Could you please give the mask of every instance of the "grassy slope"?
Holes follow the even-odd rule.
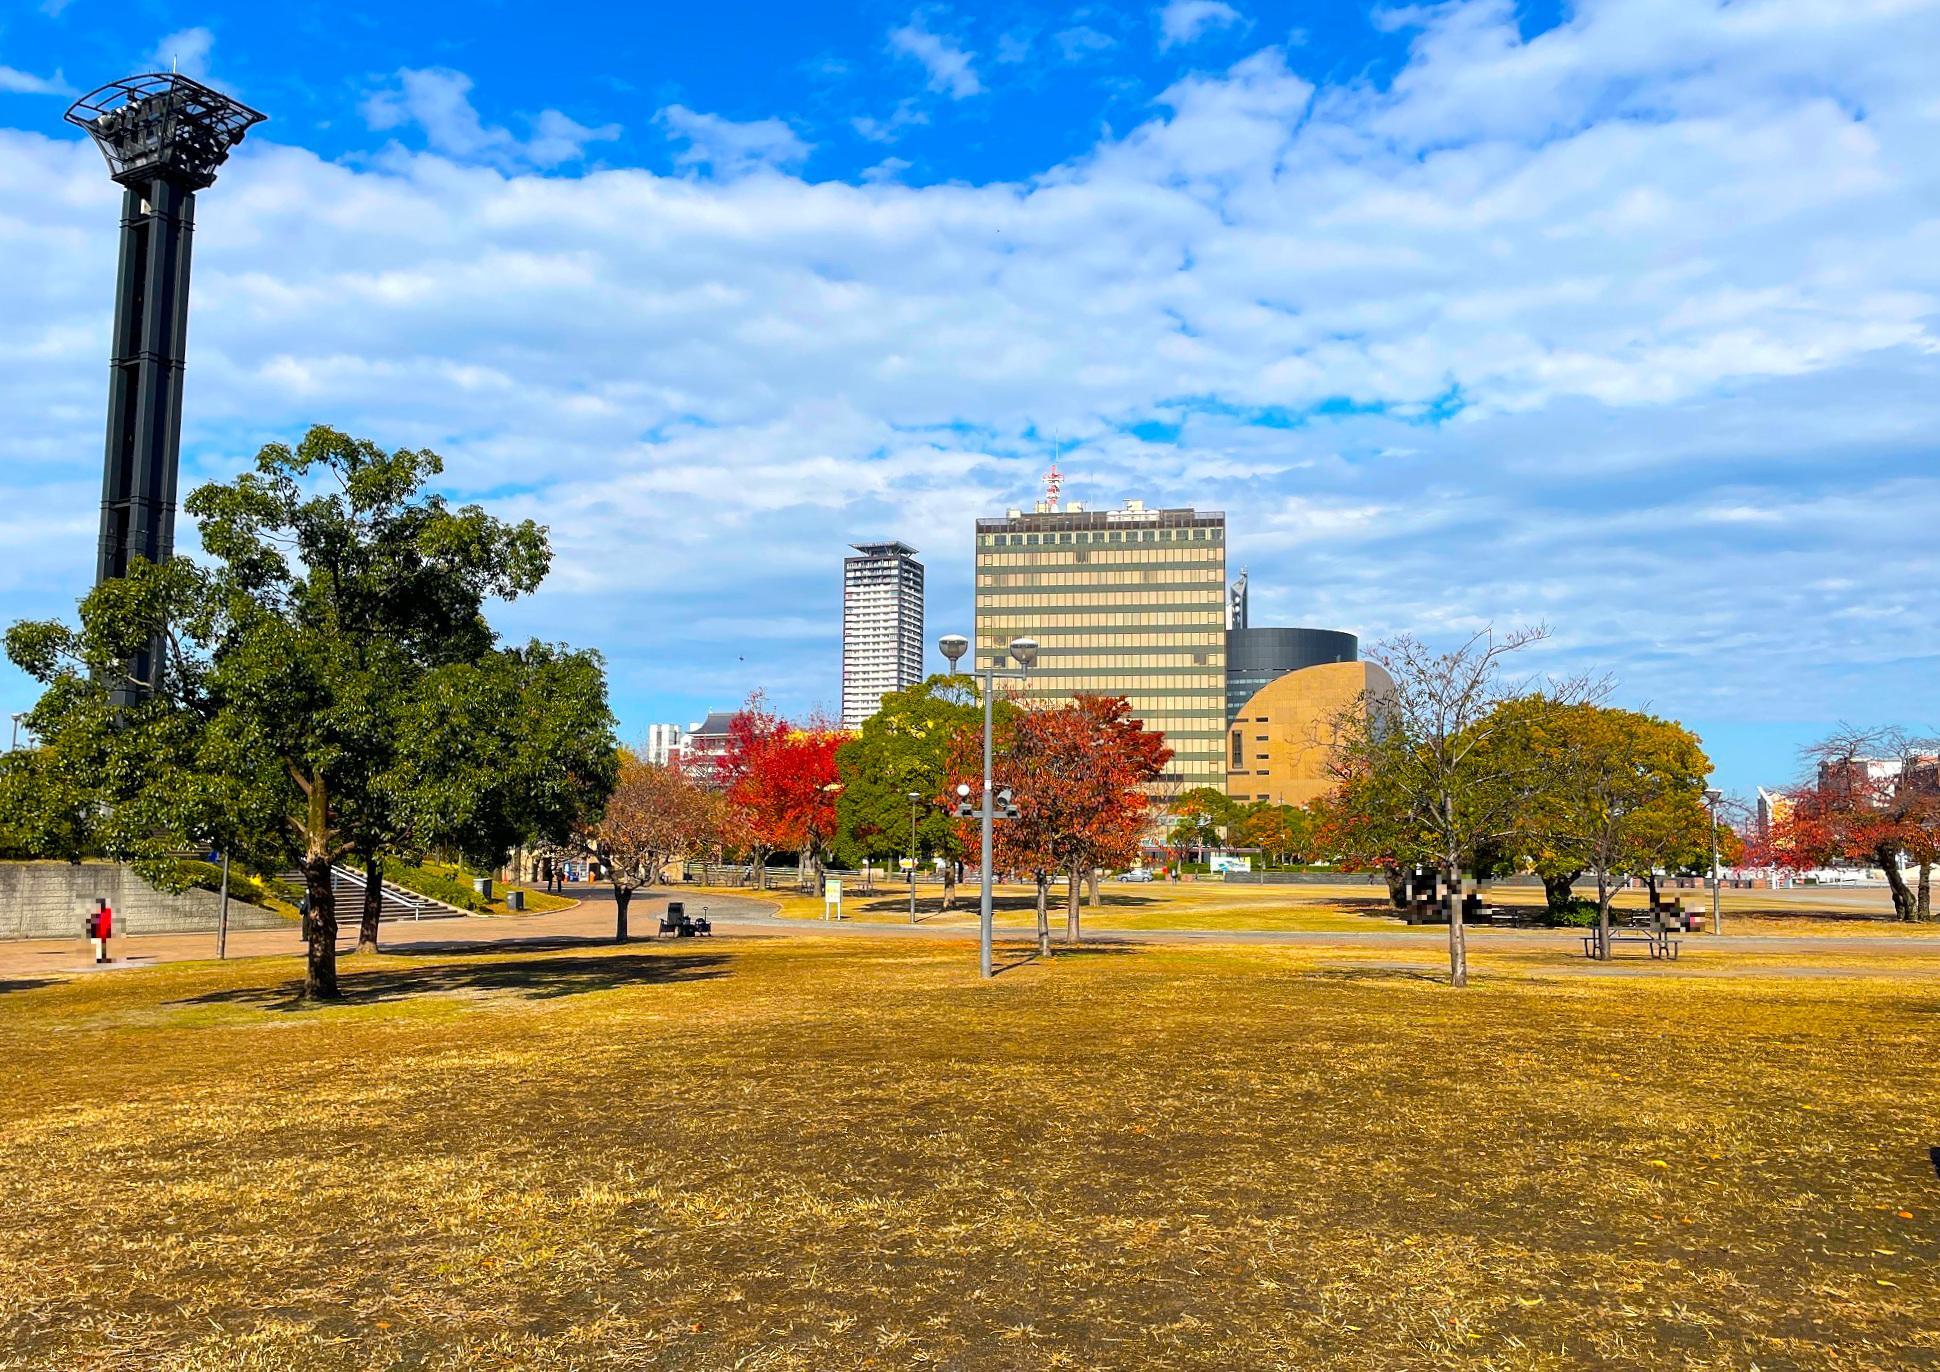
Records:
[[[726,939],[713,946],[356,959],[345,983],[364,1003],[319,1012],[287,1008],[291,960],[180,966],[0,992],[0,1214],[0,1368],[1038,1368],[1845,1368],[1926,1365],[1940,1355],[1940,1186],[1926,1157],[1940,1113],[1932,959],[1874,962],[1870,979],[1558,976],[1563,959],[1520,954],[1459,995],[1372,955],[1324,949],[1158,949],[1065,956],[977,985],[958,944]]]

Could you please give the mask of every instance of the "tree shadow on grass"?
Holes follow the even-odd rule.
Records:
[[[1054,967],[1060,962],[1072,962],[1131,954],[1149,946],[1125,942],[1083,944],[1075,947],[1054,942],[1048,955],[1040,952],[1034,941],[1030,944],[1005,946],[1001,941],[994,946],[992,977],[1039,963]]]
[[[38,987],[54,984],[52,979],[38,978],[0,978],[0,995],[34,989]]]
[[[725,955],[650,951],[645,948],[602,956],[537,957],[501,955],[412,967],[393,967],[359,970],[354,964],[340,971],[339,984],[345,1004],[381,1003],[423,995],[504,995],[526,1000],[545,1000],[629,986],[681,983],[723,977],[729,959]],[[300,1000],[296,985],[237,988],[208,993],[173,1003],[189,1005],[235,1005],[280,1010],[313,1009],[313,1003]],[[424,956],[423,946],[399,951],[402,956]],[[476,951],[475,944],[469,949],[448,947],[446,951]]]
[[[1449,974],[1446,969],[1425,970],[1418,967],[1396,964],[1391,965],[1373,964],[1365,966],[1345,967],[1322,967],[1301,973],[1302,979],[1329,981],[1348,984],[1371,983],[1415,982],[1443,986],[1449,986]]]

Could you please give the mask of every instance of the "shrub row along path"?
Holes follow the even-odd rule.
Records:
[[[1471,931],[1481,946],[1543,957],[1547,970],[1592,975],[1839,974],[1842,954],[1921,955],[1895,958],[1905,975],[1940,975],[1940,940],[1930,936],[1725,934],[1688,936],[1679,963],[1656,963],[1637,954],[1605,966],[1558,955],[1580,952],[1581,930],[1515,930],[1480,928]],[[639,894],[629,909],[633,937],[651,940],[669,899],[683,899],[690,915],[706,911],[719,936],[878,938],[963,941],[975,938],[973,892],[967,914],[960,907],[947,921],[912,924],[867,920],[826,921],[778,916],[776,902],[758,897],[677,891]],[[611,942],[615,921],[611,891],[602,888],[580,892],[577,906],[541,914],[386,922],[381,943],[424,951],[519,951]],[[78,935],[74,938],[0,942],[0,986],[16,979],[40,980],[213,958],[215,937],[209,933],[133,936],[116,939],[109,967],[93,966],[91,950]],[[1290,944],[1358,949],[1385,946],[1429,958],[1446,944],[1446,928],[1405,926],[1370,919],[1367,930],[1231,929],[1086,929],[1085,941],[1097,944]],[[296,956],[302,949],[295,926],[285,930],[233,930],[227,939],[230,958]],[[1012,923],[997,930],[999,942],[1015,957],[1028,953],[1030,935]],[[1752,959],[1727,968],[1709,964],[1708,953],[1729,951]],[[349,953],[356,939],[355,920],[345,920],[339,950]],[[1053,918],[1054,933],[1062,929],[1062,912]]]

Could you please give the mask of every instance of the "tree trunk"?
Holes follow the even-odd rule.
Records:
[[[305,857],[301,866],[310,905],[306,928],[307,948],[303,999],[325,1001],[342,999],[336,972],[336,939],[338,930],[332,880],[332,865],[327,853],[312,852]]]
[[[953,908],[957,884],[957,861],[953,858],[947,858],[943,868],[943,879],[942,910],[947,913]]]
[[[1399,910],[1407,908],[1407,874],[1399,865],[1387,865],[1382,868],[1390,902],[1392,908]]]
[[[1553,914],[1559,914],[1566,910],[1572,897],[1573,882],[1582,874],[1578,871],[1561,875],[1543,875],[1542,880],[1545,892],[1546,909]]]
[[[1656,872],[1653,868],[1646,876],[1649,906],[1653,911],[1659,906],[1659,895],[1658,880]]]
[[[1051,952],[1048,906],[1049,874],[1040,870],[1035,874],[1036,896],[1035,904],[1039,950],[1041,956],[1049,956]]]
[[[1074,863],[1067,873],[1067,921],[1066,942],[1075,945],[1081,942],[1081,914],[1082,870]]]
[[[379,925],[383,902],[382,859],[372,854],[366,857],[364,865],[365,886],[357,952],[378,953],[379,949]]]
[[[1918,865],[1917,896],[1915,918],[1923,923],[1932,920],[1931,885],[1932,858],[1922,858]]]
[[[766,852],[760,848],[752,851],[751,862],[751,877],[754,888],[758,891],[766,891],[766,868],[765,864]]]
[[[1612,894],[1608,886],[1608,874],[1599,866],[1596,871],[1598,895],[1598,960],[1610,961],[1612,956],[1610,913]]]
[[[1899,868],[1897,845],[1882,842],[1875,850],[1875,858],[1885,872],[1892,895],[1897,919],[1910,921],[1916,918],[1917,908],[1914,896],[1909,889]]]
[[[616,884],[613,886],[616,909],[616,925],[615,942],[621,944],[627,943],[629,938],[628,917],[630,901],[633,895],[633,888]]]
[[[1094,909],[1098,907],[1100,899],[1100,880],[1099,869],[1094,866],[1087,870],[1086,879],[1087,901],[1088,906]]]

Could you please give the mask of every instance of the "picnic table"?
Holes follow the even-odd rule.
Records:
[[[1647,921],[1613,924],[1609,933],[1610,950],[1613,957],[1618,944],[1642,944],[1652,959],[1677,960],[1681,949],[1680,929],[1668,921],[1654,916]],[[1594,959],[1599,954],[1600,931],[1592,928],[1583,935],[1584,956]]]

